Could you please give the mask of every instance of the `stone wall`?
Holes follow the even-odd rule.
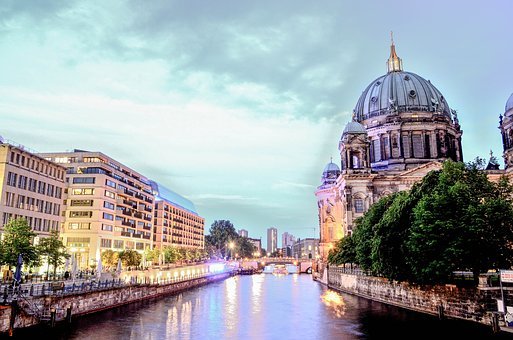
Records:
[[[490,312],[497,311],[497,304],[496,299],[501,297],[500,289],[496,287],[474,288],[459,288],[453,285],[435,286],[422,286],[396,282],[391,282],[387,279],[383,278],[343,273],[341,268],[329,268],[328,273],[328,287],[344,292],[356,295],[376,301],[438,316],[442,305],[444,316],[469,320],[486,324],[490,324]],[[505,292],[507,302],[513,301],[513,288],[507,287]]]
[[[19,301],[21,312],[16,318],[15,324],[15,328],[20,328],[32,326],[38,324],[39,320],[31,315],[31,311],[36,309],[48,311],[52,308],[56,308],[56,317],[57,321],[64,320],[66,315],[66,310],[71,307],[73,316],[82,315],[101,311],[137,301],[155,298],[166,295],[175,294],[182,291],[217,281],[223,280],[230,276],[230,273],[221,273],[215,275],[193,279],[187,281],[167,284],[153,285],[141,285],[112,288],[78,294],[61,295],[32,298]],[[0,307],[0,333],[8,331],[11,311],[11,307]]]

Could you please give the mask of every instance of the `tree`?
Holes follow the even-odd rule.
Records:
[[[130,267],[139,266],[141,262],[142,258],[142,255],[136,251],[134,250],[129,249],[122,251],[119,253],[119,257],[122,261],[122,265],[126,267]]]
[[[148,248],[145,249],[145,257],[146,261],[152,262],[154,264],[158,264],[159,262],[161,252],[160,249],[155,247],[155,248],[152,249]]]
[[[359,264],[361,268],[367,271],[371,271],[373,267],[372,264],[372,260],[371,256],[373,247],[373,240],[375,232],[374,230],[381,219],[385,212],[392,203],[396,196],[394,194],[383,198],[370,207],[370,209],[361,217],[355,220],[355,228],[353,236],[352,235],[355,247],[355,263]]]
[[[107,266],[112,267],[116,267],[118,262],[119,257],[119,253],[110,249],[107,249],[101,253],[102,263],[103,263]]]
[[[165,246],[162,251],[164,255],[165,261],[167,263],[173,263],[177,262],[180,258],[180,254],[178,249],[176,247],[172,246]]]
[[[468,164],[445,162],[434,191],[425,194],[413,210],[413,217],[410,234],[407,240],[407,245],[409,252],[408,263],[412,271],[412,280],[423,283],[443,283],[448,281],[453,271],[473,271],[476,281],[479,273],[496,268],[509,268],[513,263],[513,209],[511,203],[511,187],[505,179],[501,179],[497,184],[491,183],[483,172],[478,170],[482,167],[476,162]]]
[[[50,236],[48,237],[41,238],[37,247],[37,250],[41,256],[45,257],[47,262],[47,280],[49,275],[49,268],[51,264],[53,267],[53,276],[56,277],[56,271],[58,266],[63,264],[65,259],[69,258],[71,256],[66,252],[66,248],[59,237],[59,233],[56,231],[52,231]]]
[[[19,218],[15,219],[11,219],[8,223],[4,225],[4,238],[0,245],[0,263],[8,266],[10,268],[16,266],[19,254],[21,253],[24,264],[30,266],[37,266],[40,262],[40,258],[36,248],[33,244],[33,239],[36,235],[31,229],[26,219],[24,218]]]
[[[353,236],[346,236],[341,239],[336,243],[334,248],[329,251],[328,258],[328,262],[331,264],[340,265],[344,265],[348,263],[352,265],[352,264],[356,262],[356,244]]]
[[[256,251],[256,248],[253,243],[250,242],[247,238],[238,236],[238,237],[234,243],[235,243],[235,245],[234,252],[239,254],[240,257],[246,257],[250,258],[254,256],[254,252]]]
[[[215,220],[212,224],[209,230],[209,235],[207,235],[206,240],[207,244],[212,247],[215,253],[221,255],[221,257],[226,257],[229,249],[228,244],[237,240],[239,236],[231,222],[227,220]]]

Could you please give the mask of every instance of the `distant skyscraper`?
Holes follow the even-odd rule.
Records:
[[[292,247],[296,239],[293,235],[287,232],[284,232],[282,235],[282,248]]]
[[[248,238],[248,231],[244,229],[242,229],[238,231],[239,236],[243,237]]]
[[[272,253],[277,250],[277,229],[273,227],[267,229],[267,251],[268,253]]]

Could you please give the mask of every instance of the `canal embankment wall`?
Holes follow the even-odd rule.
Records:
[[[501,292],[499,287],[492,287],[461,288],[454,285],[423,286],[400,282],[391,281],[384,278],[346,273],[342,268],[332,268],[328,269],[327,281],[328,287],[343,292],[355,295],[372,300],[420,312],[439,316],[469,320],[490,325],[492,313],[497,311],[497,299],[501,299]],[[504,293],[509,306],[513,300],[513,288],[506,287]]]
[[[36,311],[44,311],[55,310],[55,320],[60,321],[65,320],[67,313],[71,312],[72,317],[93,313],[131,303],[144,300],[154,299],[163,296],[176,294],[183,291],[225,279],[232,275],[230,272],[226,272],[192,279],[186,281],[163,284],[144,284],[123,286],[74,294],[53,295],[20,299],[18,302],[19,305],[18,312],[14,320],[14,328],[21,328],[33,326],[41,323],[41,318]],[[11,306],[0,306],[0,333],[8,332],[11,320]]]

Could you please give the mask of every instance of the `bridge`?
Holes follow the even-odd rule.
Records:
[[[239,263],[242,268],[262,268],[267,265],[274,264],[290,264],[295,265],[299,267],[299,272],[304,273],[310,272],[312,268],[313,260],[311,259],[298,259],[291,257],[265,257],[263,258],[257,258],[240,260]]]

